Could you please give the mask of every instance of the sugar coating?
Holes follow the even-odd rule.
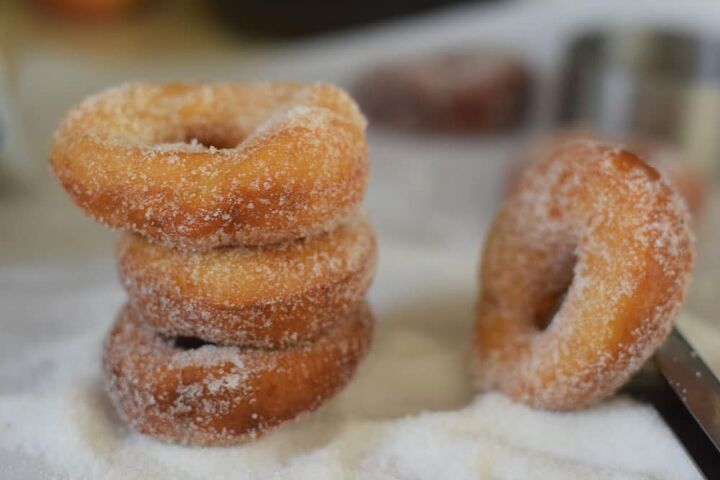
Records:
[[[166,334],[192,336],[218,344],[278,348],[314,338],[347,314],[363,299],[374,275],[377,255],[375,237],[364,212],[357,212],[343,224],[327,233],[268,246],[222,248],[203,252],[183,251],[153,244],[135,234],[126,234],[119,243],[118,262],[121,279],[132,303],[140,313],[144,321]]]
[[[52,169],[75,202],[93,217],[110,227],[126,229],[148,236],[158,243],[186,248],[201,249],[227,245],[272,243],[329,230],[356,207],[364,193],[368,174],[365,120],[352,99],[339,88],[324,84],[267,83],[249,84],[218,83],[214,84],[134,84],[113,88],[91,97],[70,111],[55,134],[51,157]]]
[[[127,305],[123,308],[105,343],[104,364],[107,389],[122,419],[136,430],[176,443],[206,445],[232,445],[256,438],[269,429],[316,408],[342,388],[350,379],[369,346],[374,322],[367,304],[361,302],[353,311],[317,340],[300,344],[283,350],[246,349],[209,345],[187,350],[175,346],[172,338],[163,336],[142,323],[133,308]]]
[[[528,168],[494,222],[487,239],[481,267],[482,292],[476,320],[474,369],[478,389],[499,389],[525,403],[542,408],[567,409],[585,406],[613,394],[651,355],[668,334],[685,295],[693,259],[693,242],[686,205],[658,172],[621,147],[579,139],[564,143],[547,159]],[[564,299],[545,330],[542,325],[552,306],[565,293]]]

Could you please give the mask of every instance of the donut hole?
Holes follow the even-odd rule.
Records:
[[[157,128],[151,135],[150,143],[156,145],[173,145],[183,143],[193,147],[198,147],[213,148],[218,150],[235,148],[239,145],[247,138],[248,134],[245,130],[238,125],[232,124],[215,124],[197,121],[189,121],[178,125],[173,125]]]
[[[553,319],[561,307],[565,299],[569,286],[569,282],[563,291],[557,292],[552,292],[546,295],[538,302],[533,320],[534,324],[538,330],[543,331],[549,327]]]
[[[576,258],[573,255],[566,263],[555,275],[550,275],[551,279],[547,289],[541,293],[538,300],[535,305],[535,309],[533,317],[533,323],[539,331],[544,331],[551,325],[555,316],[561,308],[567,295],[573,279],[573,274],[576,262]]]
[[[185,336],[178,336],[172,338],[172,344],[175,348],[186,351],[190,350],[194,350],[202,347],[206,345],[217,345],[197,337]]]
[[[224,149],[236,148],[246,137],[245,133],[235,129],[231,129],[226,127],[222,128],[213,128],[205,126],[201,126],[189,125],[184,132],[184,137],[182,141],[189,144],[199,144],[207,148]]]

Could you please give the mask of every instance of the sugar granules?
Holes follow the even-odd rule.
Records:
[[[534,411],[493,393],[474,398],[466,371],[474,287],[474,269],[465,252],[414,252],[385,248],[377,283],[371,297],[379,320],[373,351],[348,389],[321,410],[247,445],[231,448],[192,448],[169,445],[132,432],[118,420],[103,391],[99,361],[101,338],[123,297],[110,266],[89,265],[80,273],[74,268],[0,269],[0,301],[7,315],[0,339],[0,478],[119,479],[131,478],[226,479],[284,478],[503,479],[683,479],[700,478],[689,459],[654,409],[621,396],[584,411],[563,414]]]

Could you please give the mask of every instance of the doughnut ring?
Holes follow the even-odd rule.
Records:
[[[125,234],[119,244],[118,261],[121,280],[133,305],[147,324],[167,335],[195,336],[216,344],[274,348],[280,348],[314,338],[357,305],[365,296],[374,274],[377,254],[374,233],[364,214],[358,213],[348,222],[329,232],[312,237],[267,246],[222,248],[202,252],[182,251],[154,244],[136,234]]]
[[[110,396],[122,418],[136,430],[171,442],[201,445],[232,445],[258,437],[268,430],[305,412],[314,410],[349,382],[369,346],[374,320],[367,304],[363,303],[315,341],[297,345],[286,350],[271,351],[204,344],[198,338],[166,337],[143,325],[135,311],[127,305],[122,310],[105,343],[103,362]]]
[[[368,172],[365,120],[352,99],[343,91],[327,84],[263,83],[254,84],[220,83],[212,84],[136,84],[114,88],[86,100],[69,113],[56,132],[50,163],[61,184],[80,208],[109,227],[133,231],[164,245],[200,250],[229,245],[253,245],[278,242],[330,230],[355,208],[364,194]]]
[[[611,395],[635,373],[668,335],[685,294],[693,259],[693,242],[686,205],[657,171],[626,150],[606,144],[586,141],[571,141],[560,146],[548,158],[529,167],[492,224],[485,245],[480,274],[482,286],[474,330],[474,377],[480,390],[498,389],[516,400],[538,408],[564,410],[584,407]]]

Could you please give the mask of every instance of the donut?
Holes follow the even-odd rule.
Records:
[[[560,144],[575,139],[582,139],[615,143],[622,143],[665,176],[671,185],[675,188],[687,205],[694,218],[699,217],[704,207],[707,195],[707,187],[699,172],[693,165],[686,161],[676,149],[662,142],[635,136],[622,139],[615,139],[610,136],[588,129],[574,128],[561,131],[535,141],[525,147],[515,161],[511,162],[507,175],[506,186],[506,193],[510,191],[518,181],[523,170],[534,163],[543,160]]]
[[[499,390],[512,398],[536,408],[559,410],[582,408],[610,396],[638,370],[667,336],[686,293],[693,257],[693,242],[686,205],[658,172],[629,151],[610,144],[576,140],[560,145],[548,158],[528,168],[494,220],[486,240],[480,269],[481,289],[474,329],[473,373],[478,390]]]
[[[330,230],[353,211],[364,195],[368,172],[365,120],[350,96],[334,86],[323,84],[304,85],[293,83],[213,83],[209,84],[134,84],[113,88],[88,99],[70,111],[57,130],[51,152],[51,168],[69,195],[83,210],[106,225],[143,234],[158,243],[179,248],[202,250],[220,246],[274,243]]]
[[[253,247],[229,247],[201,252],[183,251],[154,244],[136,234],[125,234],[119,243],[118,260],[120,276],[131,302],[146,323],[167,335],[196,336],[216,344],[277,348],[312,339],[349,312],[365,296],[374,274],[376,261],[376,245],[374,235],[365,215],[360,212],[348,222],[329,232],[312,237],[272,245]]]
[[[359,77],[355,91],[359,102],[363,109],[373,121],[401,129],[449,133],[496,132],[510,130],[520,125],[525,119],[530,100],[531,78],[525,63],[516,57],[499,52],[466,50],[441,52],[403,62],[395,62],[370,69]]]
[[[232,445],[256,438],[272,428],[317,408],[349,382],[369,346],[374,321],[367,305],[362,303],[317,340],[282,350],[245,349],[207,344],[196,338],[164,336],[143,324],[134,309],[126,304],[106,339],[103,362],[108,392],[121,418],[135,430],[174,443],[201,445]]]

